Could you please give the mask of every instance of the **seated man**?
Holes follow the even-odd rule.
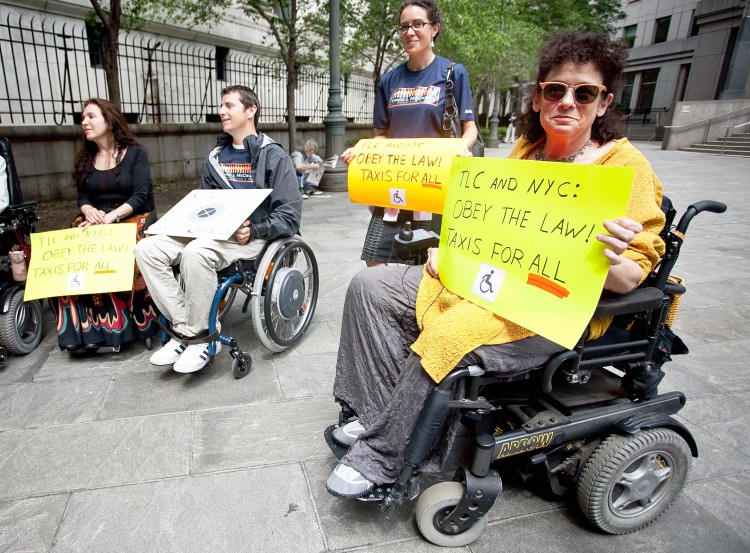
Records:
[[[241,259],[250,259],[258,256],[267,240],[296,235],[300,225],[302,201],[299,194],[294,170],[289,157],[279,144],[257,130],[260,108],[258,98],[252,89],[242,86],[231,86],[223,90],[219,112],[224,132],[219,135],[216,146],[201,164],[202,189],[271,188],[272,192],[235,233],[232,240],[222,241],[153,235],[140,241],[135,250],[136,259],[157,307],[170,320],[175,333],[186,338],[196,337],[207,330],[210,308],[217,285],[216,272]],[[185,373],[198,371],[208,363],[208,343],[187,345],[173,339],[151,356],[150,362],[155,365],[172,365],[175,371]],[[174,276],[172,266],[178,264],[184,283],[184,292]]]
[[[319,169],[322,160],[316,153],[318,146],[316,141],[309,139],[305,141],[302,151],[296,151],[291,154],[291,158],[300,180],[300,188],[305,199],[310,195],[321,195],[322,193],[318,188],[318,184],[307,180],[311,171]]]

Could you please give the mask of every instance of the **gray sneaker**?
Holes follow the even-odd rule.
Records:
[[[374,487],[374,483],[370,482],[356,470],[343,464],[339,463],[329,477],[326,484],[327,490],[333,495],[345,498],[350,498],[354,499],[364,496]]]
[[[332,433],[332,438],[339,444],[345,447],[351,447],[359,437],[359,435],[365,431],[365,429],[357,419],[334,429]]]

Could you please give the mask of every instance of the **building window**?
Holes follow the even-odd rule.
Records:
[[[671,19],[671,16],[667,16],[656,20],[656,27],[655,31],[654,44],[662,43],[667,41]]]
[[[104,28],[99,22],[86,22],[86,29],[90,66],[94,68],[103,68],[104,64],[105,47],[104,36]]]
[[[216,77],[217,81],[223,81],[227,80],[227,58],[229,50],[228,48],[217,46],[216,48],[215,55]]]
[[[638,113],[644,114],[644,123],[647,123],[647,118],[653,106],[653,102],[658,78],[660,70],[659,68],[655,68],[643,71],[637,107],[638,109]]]
[[[623,75],[622,82],[620,99],[618,103],[619,104],[619,108],[623,113],[630,114],[630,106],[632,99],[634,89],[634,85],[636,73],[634,72],[628,72]]]
[[[696,19],[695,14],[695,10],[692,11],[691,22],[691,26],[690,37],[697,36],[699,33],[699,26]]]
[[[637,24],[624,27],[623,34],[623,41],[631,48],[633,47],[635,42],[637,29]]]

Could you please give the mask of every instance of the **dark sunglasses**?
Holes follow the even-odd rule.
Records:
[[[606,92],[607,88],[603,85],[593,84],[585,84],[569,85],[565,83],[557,82],[540,82],[539,86],[542,90],[542,95],[545,100],[553,102],[558,102],[564,98],[567,93],[568,89],[573,88],[575,101],[580,104],[589,104],[595,102],[602,92]]]

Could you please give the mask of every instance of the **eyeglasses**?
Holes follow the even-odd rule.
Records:
[[[419,21],[415,21],[410,24],[405,23],[401,24],[396,27],[396,31],[401,34],[407,34],[410,28],[415,31],[419,31],[424,28],[424,26],[428,24],[433,24],[430,22]]]
[[[575,101],[580,104],[589,104],[594,102],[602,92],[608,91],[604,85],[592,84],[585,84],[569,85],[565,83],[557,82],[540,82],[539,85],[542,90],[542,95],[545,100],[553,102],[558,102],[566,96],[568,89],[573,89]]]

